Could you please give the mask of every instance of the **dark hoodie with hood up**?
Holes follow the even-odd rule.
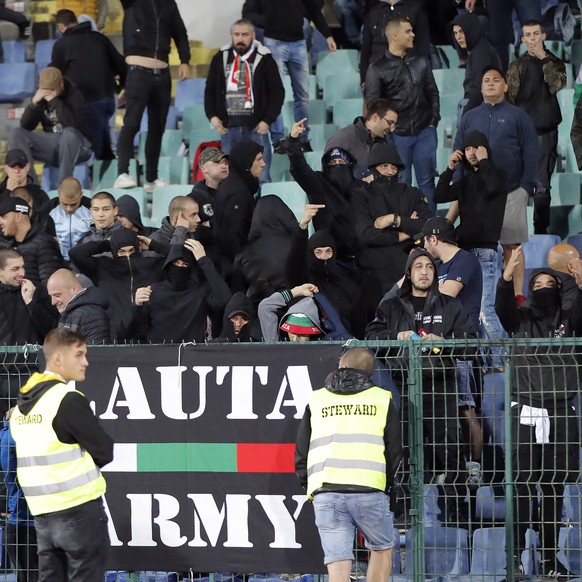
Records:
[[[482,103],[481,82],[483,72],[488,66],[502,70],[501,62],[497,52],[486,38],[483,26],[477,14],[466,12],[455,17],[451,26],[456,25],[460,26],[465,36],[468,54],[464,84],[464,96],[468,101],[464,108],[464,112],[474,108]],[[455,48],[459,47],[457,40],[452,40]]]
[[[491,160],[491,152],[487,137],[479,131],[472,131],[466,138],[463,144],[463,163],[464,173],[461,179],[451,184],[455,170],[446,169],[439,177],[433,200],[438,203],[450,202],[455,200],[459,201],[460,224],[457,230],[458,245],[463,249],[484,248],[497,249],[504,217],[507,197],[506,175],[503,170],[494,166]],[[480,161],[476,172],[464,157],[464,149],[470,146],[483,146],[487,149],[489,157]]]
[[[260,280],[267,281],[275,290],[289,287],[286,274],[286,263],[294,231],[297,227],[297,221],[293,211],[277,196],[271,195],[260,198],[256,206],[252,219],[248,240],[248,244],[236,257],[234,263],[234,273],[240,276],[234,276],[231,286],[236,286],[241,290],[245,290],[253,283]]]
[[[359,255],[360,264],[364,269],[371,271],[380,284],[381,294],[376,293],[378,301],[403,274],[406,262],[409,240],[399,241],[399,233],[404,233],[412,237],[422,230],[423,225],[432,215],[426,199],[420,190],[399,182],[398,175],[388,177],[380,175],[374,167],[381,163],[390,163],[402,170],[404,166],[393,143],[374,145],[369,156],[369,165],[373,170],[374,180],[368,184],[362,184],[355,193],[352,202],[352,208],[356,231],[361,248]],[[400,227],[396,230],[390,227],[379,229],[373,225],[378,217],[394,213],[399,215],[401,220]],[[412,212],[417,212],[417,218],[411,218]]]
[[[328,230],[337,242],[337,251],[340,259],[356,255],[358,248],[358,244],[354,226],[354,222],[350,207],[352,192],[357,183],[354,178],[354,174],[357,162],[354,156],[342,147],[336,146],[327,149],[322,159],[322,171],[314,171],[307,162],[303,153],[299,139],[289,138],[287,150],[290,162],[290,171],[292,176],[307,195],[310,204],[326,204],[325,208],[319,210],[313,219],[314,230]],[[328,153],[336,148],[344,151],[350,161],[348,165],[328,165]]]
[[[118,216],[127,218],[138,229],[137,234],[140,235],[148,236],[158,229],[143,226],[139,205],[136,199],[129,195],[123,195],[117,199]]]
[[[224,315],[222,331],[219,337],[212,341],[217,343],[224,342],[260,342],[262,337],[259,323],[256,316],[256,311],[252,304],[251,300],[242,292],[235,292],[224,309]],[[235,334],[233,325],[230,318],[238,314],[243,315],[248,319],[248,323],[243,326],[237,335]]]
[[[254,197],[259,188],[259,180],[250,173],[250,169],[257,155],[262,152],[262,147],[251,140],[242,140],[234,145],[229,157],[229,176],[219,184],[214,202],[214,222],[213,226],[217,250],[222,265],[221,272],[228,272],[237,253],[245,247],[247,243],[255,204]]]
[[[207,256],[203,257],[196,262],[191,252],[182,245],[173,245],[163,266],[164,280],[151,285],[152,292],[149,300],[138,306],[133,303],[123,319],[121,335],[123,339],[135,339],[144,334],[147,341],[154,343],[189,341],[204,343],[208,315],[213,311],[222,310],[232,296],[230,290]],[[176,259],[183,259],[188,263],[188,267],[180,267],[173,264]]]
[[[554,338],[554,345],[546,347],[538,346],[518,346],[514,348],[511,368],[512,378],[513,398],[523,405],[550,408],[554,410],[563,408],[579,394],[579,388],[577,348],[559,346],[559,339],[565,337],[582,336],[582,291],[578,290],[574,303],[568,310],[562,307],[563,292],[560,273],[548,267],[532,270],[527,301],[518,308],[515,301],[513,281],[506,281],[501,276],[498,282],[495,303],[495,309],[501,323],[507,332],[517,338]],[[557,285],[552,289],[533,290],[534,279],[541,274],[548,274],[555,278]]]
[[[459,300],[439,292],[434,258],[424,249],[411,251],[406,264],[404,282],[396,295],[381,301],[377,308],[374,320],[368,324],[366,331],[366,340],[396,340],[399,332],[411,330],[417,332],[422,328],[428,334],[434,334],[445,338],[471,339],[476,337],[476,332],[468,312]],[[421,256],[429,257],[434,266],[434,277],[422,310],[422,319],[417,321],[412,299],[411,267],[414,261]],[[440,353],[436,355],[438,362],[437,366],[432,360],[433,352],[429,350],[423,357],[423,378],[433,386],[435,391],[443,392],[454,383],[455,365],[450,354]]]
[[[139,242],[135,233],[122,227],[113,232],[110,240],[90,242],[78,245],[70,250],[70,259],[79,271],[91,279],[95,285],[101,289],[109,302],[108,314],[110,319],[112,336],[115,339],[120,328],[121,322],[133,303],[136,290],[141,287],[145,287],[160,279],[162,275],[162,268],[168,252],[168,246],[155,241],[151,242],[150,249],[163,256],[143,256],[139,250]],[[117,252],[119,248],[132,245],[136,251],[130,256],[117,257]],[[109,251],[113,256],[96,256]]]

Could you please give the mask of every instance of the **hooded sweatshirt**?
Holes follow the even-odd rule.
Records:
[[[491,160],[491,152],[487,137],[479,131],[473,131],[467,135],[462,145],[463,152],[469,146],[482,146],[487,149],[489,157],[480,161],[475,172],[464,156],[462,163],[465,171],[462,179],[451,184],[455,170],[446,169],[439,178],[434,195],[435,202],[440,203],[459,200],[460,224],[457,230],[458,245],[462,248],[468,250],[475,248],[484,248],[497,249],[504,217],[507,197],[507,190],[504,171],[494,166]]]
[[[501,323],[507,332],[517,338],[552,338],[556,340],[550,347],[534,346],[515,346],[511,365],[513,398],[522,404],[561,410],[578,395],[579,388],[577,348],[559,346],[559,338],[582,336],[582,291],[578,290],[576,299],[570,309],[562,308],[563,293],[560,273],[547,267],[533,270],[531,277],[527,301],[518,308],[515,302],[513,281],[506,281],[501,276],[498,282],[495,303],[495,309]],[[548,274],[555,278],[557,284],[553,290],[533,291],[533,281],[541,274]]]
[[[251,140],[242,140],[234,145],[229,157],[229,176],[221,182],[217,191],[214,203],[214,234],[218,253],[220,257],[223,273],[229,270],[236,254],[246,246],[255,204],[254,197],[259,187],[259,180],[250,173],[250,169],[258,154],[262,152],[262,147]]]
[[[146,227],[143,224],[140,211],[139,204],[136,199],[129,195],[123,195],[117,199],[118,216],[126,218],[131,221],[134,226],[138,228],[138,234],[147,236],[157,229]]]
[[[501,62],[497,52],[486,38],[482,23],[477,14],[466,12],[455,17],[450,28],[456,25],[460,26],[465,35],[468,54],[464,84],[464,96],[468,101],[464,108],[464,113],[484,102],[481,91],[481,82],[483,71],[488,67],[502,68]],[[453,40],[454,47],[459,47],[457,41]]]
[[[222,331],[220,336],[212,341],[219,342],[242,342],[261,341],[261,332],[258,323],[255,310],[249,298],[243,292],[237,292],[231,297],[224,310],[224,315]],[[243,315],[249,320],[241,329],[238,334],[235,334],[233,324],[230,318],[238,314]]]

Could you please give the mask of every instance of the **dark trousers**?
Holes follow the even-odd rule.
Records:
[[[95,101],[90,102],[85,104],[85,117],[94,155],[97,160],[109,160],[114,159],[114,157],[111,145],[110,120],[115,112],[115,98],[112,96]]]
[[[28,25],[29,21],[23,13],[17,12],[7,8],[2,4],[0,7],[0,20],[11,22],[18,26],[22,29]]]
[[[128,172],[130,159],[133,155],[135,136],[139,130],[143,114],[147,107],[148,117],[148,132],[145,149],[146,167],[146,181],[151,182],[157,179],[157,169],[161,147],[161,143],[171,99],[171,80],[169,68],[158,74],[154,74],[152,70],[129,64],[125,88],[126,94],[126,110],[124,118],[124,124],[119,136],[117,149],[119,174]]]
[[[539,531],[544,560],[555,560],[562,511],[564,484],[576,482],[579,472],[579,438],[576,412],[569,405],[558,409],[548,408],[549,422],[549,443],[541,444],[536,443],[536,427],[524,425],[520,420],[522,405],[512,407],[512,461],[516,494],[515,517],[516,553],[524,549],[526,531],[530,526]],[[537,487],[541,493],[539,501]]]
[[[35,527],[29,526],[7,524],[6,529],[6,544],[8,553],[13,566],[17,573],[17,578],[18,582],[37,582],[39,577],[37,551],[36,534]]]
[[[103,582],[105,571],[105,560],[110,544],[107,525],[108,521],[101,498],[66,510],[35,517],[40,575],[40,582]]]
[[[551,177],[556,165],[557,157],[558,131],[557,130],[538,135],[539,158],[538,165],[538,177],[535,196],[534,194],[534,224],[535,234],[546,234],[550,221],[550,205],[551,201],[550,186]]]

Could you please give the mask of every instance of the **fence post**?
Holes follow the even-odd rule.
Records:
[[[515,551],[514,528],[514,479],[512,465],[512,427],[511,394],[512,390],[511,381],[511,367],[512,367],[510,354],[509,353],[505,363],[504,376],[504,414],[505,436],[505,473],[504,477],[505,493],[505,519],[506,541],[506,570],[507,574],[506,578],[507,582],[515,582],[515,564],[514,555]]]
[[[408,385],[409,395],[409,436],[411,509],[410,513],[412,524],[413,578],[414,582],[424,582],[425,578],[424,541],[424,465],[423,432],[422,374],[421,349],[420,342],[414,341],[409,341]]]

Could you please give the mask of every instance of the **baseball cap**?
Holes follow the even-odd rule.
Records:
[[[17,165],[21,165],[23,166],[29,163],[28,159],[25,153],[20,149],[12,149],[7,152],[5,159],[5,164],[10,167],[13,167]]]
[[[0,217],[10,212],[18,212],[24,214],[29,215],[30,212],[30,208],[26,201],[18,197],[3,196],[0,202]]]
[[[421,232],[416,234],[414,238],[418,240],[422,239],[426,236],[437,235],[442,240],[446,242],[457,243],[457,235],[453,223],[445,217],[440,217],[436,216],[426,221]]]
[[[228,155],[223,152],[218,148],[214,147],[209,147],[204,149],[200,155],[199,160],[199,165],[202,165],[209,161],[217,163],[224,159],[224,158],[228,159]]]
[[[47,67],[40,73],[39,80],[39,89],[52,90],[56,89],[62,84],[63,80],[62,73],[58,68],[54,67]]]

